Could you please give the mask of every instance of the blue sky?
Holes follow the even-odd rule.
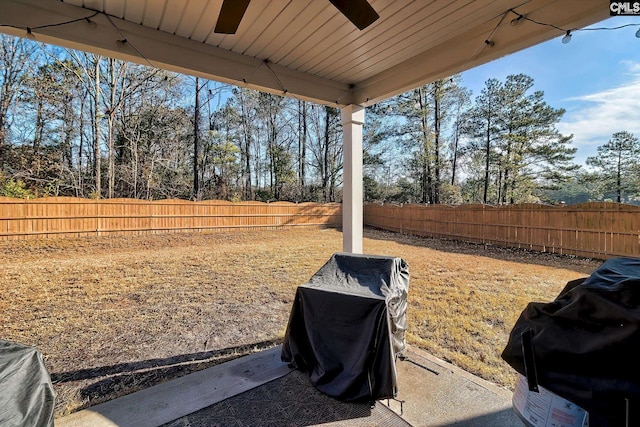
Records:
[[[504,82],[506,75],[524,73],[534,78],[534,90],[544,90],[546,103],[556,108],[564,108],[566,113],[557,127],[563,134],[574,134],[573,144],[578,148],[575,160],[579,164],[584,164],[586,157],[595,155],[597,146],[605,144],[615,132],[625,130],[640,138],[640,38],[636,38],[635,34],[639,27],[629,27],[610,31],[575,31],[569,44],[561,43],[561,36],[523,51],[507,56],[463,73],[463,85],[471,89],[475,97],[482,89],[487,78],[496,78]],[[613,17],[590,27],[612,27],[628,24],[640,24],[640,17]]]

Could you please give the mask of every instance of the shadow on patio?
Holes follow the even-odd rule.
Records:
[[[183,427],[206,426],[386,426],[521,426],[522,424],[511,408],[511,393],[415,348],[408,348],[406,360],[398,361],[399,390],[398,400],[380,401],[372,408],[367,404],[342,403],[326,396],[310,385],[305,374],[290,370],[280,359],[280,346],[233,360],[57,419],[55,423],[57,427],[87,426]],[[399,400],[404,402],[401,410]]]

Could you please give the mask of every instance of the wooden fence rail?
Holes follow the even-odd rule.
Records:
[[[572,255],[602,259],[617,256],[640,256],[640,207],[615,203],[597,202],[557,207],[533,204],[494,207],[485,205],[464,205],[455,207],[440,205],[388,205],[366,204],[364,210],[364,221],[365,225],[402,233],[427,237],[441,238]]]
[[[242,202],[236,203],[221,201],[194,202],[179,200],[146,201],[127,199],[94,200],[62,197],[27,200],[0,197],[0,240],[112,234],[134,234],[237,229],[304,227],[338,227],[341,223],[341,204],[294,203],[282,202],[269,203],[255,202]]]

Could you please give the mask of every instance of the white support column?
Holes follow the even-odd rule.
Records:
[[[343,176],[344,180],[343,187],[342,221],[343,235],[343,251],[358,254],[363,253],[363,161],[362,140],[365,108],[357,105],[349,105],[341,109],[341,116],[343,131],[343,155],[344,161]]]

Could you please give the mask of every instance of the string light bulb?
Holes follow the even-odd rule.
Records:
[[[567,30],[566,34],[561,40],[562,43],[564,44],[568,44],[571,40],[572,36],[571,34],[571,30]]]

